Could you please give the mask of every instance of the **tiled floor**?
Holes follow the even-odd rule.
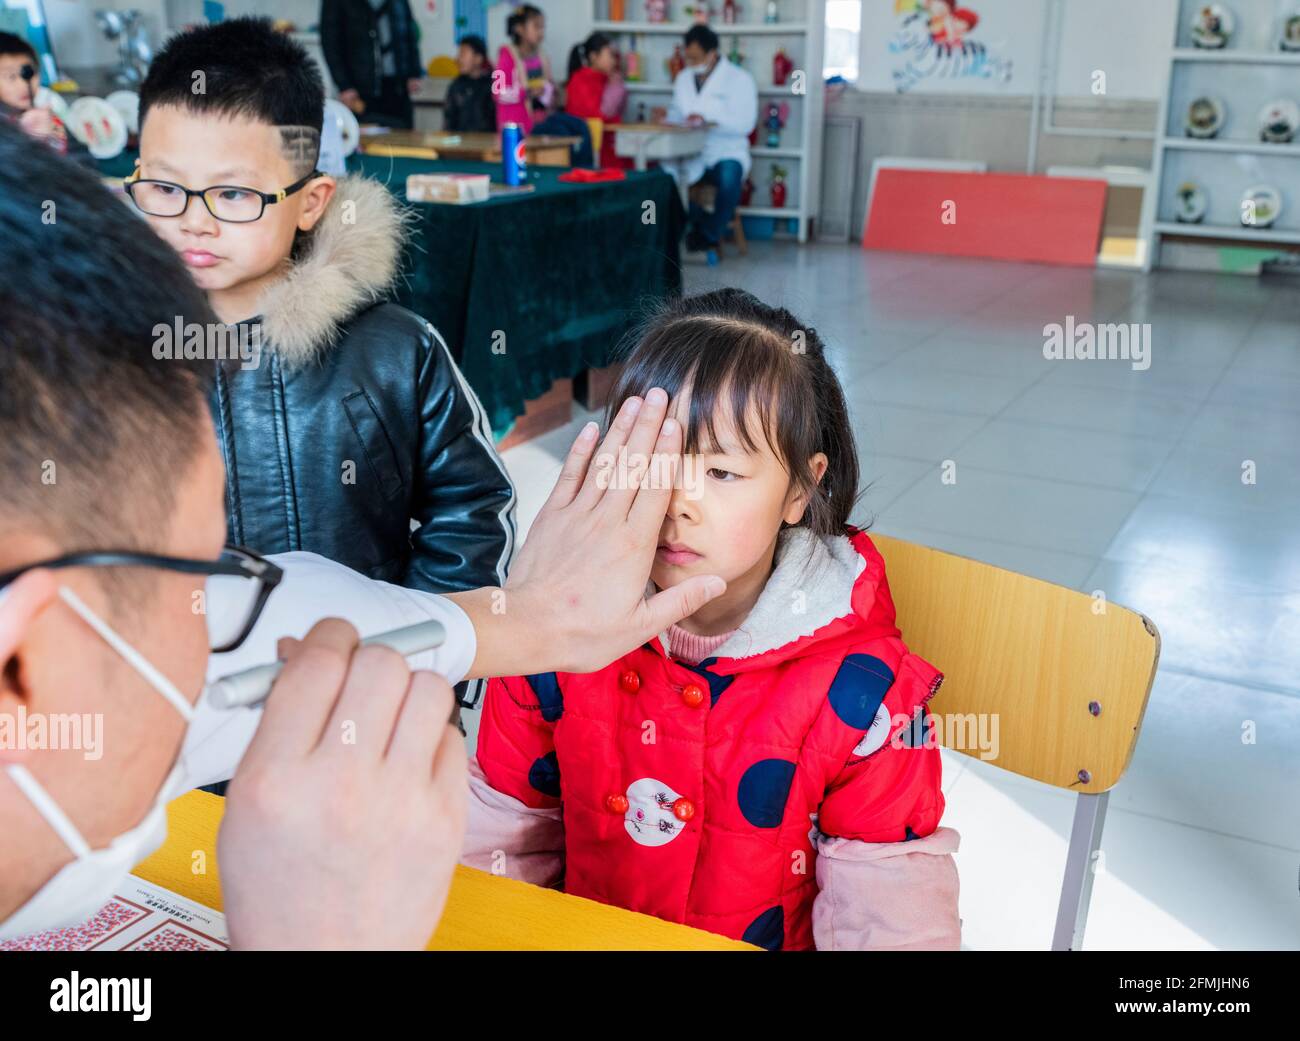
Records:
[[[1112,794],[1085,945],[1090,948],[1300,948],[1300,281],[1163,272],[1147,275],[867,252],[855,247],[752,243],[750,256],[687,271],[689,290],[736,284],[789,309],[823,333],[854,412],[867,490],[854,519],[890,533],[1108,597],[1155,618],[1164,639],[1161,664],[1133,764]],[[962,912],[968,948],[1045,948],[1049,946],[1074,797],[946,751],[947,823],[961,831]],[[1045,361],[1042,326],[1074,321],[1151,323],[1152,363],[1146,372],[1121,361]],[[505,454],[519,491],[524,531],[550,489],[561,456],[586,415],[566,429]],[[958,466],[955,485],[939,480],[945,459]],[[1255,484],[1242,481],[1245,461],[1255,462]]]

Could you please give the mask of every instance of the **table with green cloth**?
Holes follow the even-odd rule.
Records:
[[[660,170],[628,171],[623,182],[561,183],[562,168],[532,168],[528,172],[529,191],[470,204],[412,203],[416,221],[393,298],[427,319],[439,330],[484,406],[496,437],[504,437],[528,400],[545,394],[555,380],[612,364],[619,341],[658,300],[682,290],[679,247],[686,216],[672,177]],[[348,169],[382,181],[404,201],[406,177],[412,173],[487,173],[499,183],[501,165],[469,161],[379,157],[357,154],[348,158]],[[136,156],[126,153],[99,165],[105,176],[127,176]]]
[[[673,179],[663,171],[628,172],[626,180],[583,184],[560,182],[561,168],[533,168],[528,173],[529,192],[496,196],[472,205],[412,203],[418,219],[395,294],[397,301],[427,318],[439,329],[485,408],[495,433],[503,437],[528,400],[544,395],[555,380],[611,364],[619,341],[655,302],[682,289],[679,247],[686,219]],[[430,160],[353,155],[348,167],[385,182],[401,198],[410,173],[441,172],[488,173],[499,182],[500,165],[458,160]]]

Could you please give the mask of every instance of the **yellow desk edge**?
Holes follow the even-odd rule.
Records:
[[[638,913],[458,866],[442,919],[427,948],[433,950],[759,950],[749,944]],[[208,793],[193,790],[168,805],[168,837],[164,846],[134,869],[138,876],[201,904],[221,910],[223,906],[216,857],[216,841],[225,801]]]

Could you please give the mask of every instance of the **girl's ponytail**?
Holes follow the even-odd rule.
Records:
[[[567,77],[572,78],[575,73],[585,66],[587,54],[585,42],[580,42],[571,49],[568,61]]]
[[[583,41],[573,47],[570,53],[568,68],[569,79],[581,68],[589,64],[593,56],[598,54],[612,43],[611,38],[603,33],[599,32],[593,32]]]

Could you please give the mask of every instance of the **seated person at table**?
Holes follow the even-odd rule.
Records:
[[[619,71],[619,55],[611,39],[602,33],[596,32],[571,50],[568,68],[569,77],[566,87],[565,112],[601,127],[599,157],[601,167],[616,167],[621,164],[614,150],[614,134],[604,124],[620,123],[628,92]]]
[[[262,19],[242,18],[175,34],[152,63],[140,97],[141,155],[127,190],[156,233],[177,251],[224,325],[203,339],[216,368],[211,404],[226,465],[229,538],[269,553],[303,550],[319,553],[374,578],[438,594],[503,583],[514,542],[514,488],[496,452],[483,408],[431,323],[384,298],[398,272],[406,221],[384,185],[356,175],[334,180],[316,172],[324,93],[318,69],[300,45]],[[191,91],[194,70],[205,71],[206,92]]]
[[[494,132],[496,128],[496,108],[492,92],[492,70],[487,58],[486,44],[480,36],[470,34],[461,39],[456,60],[461,74],[450,84],[444,102],[444,130],[456,132]]]
[[[671,303],[648,327],[630,357],[608,406],[658,385],[666,390],[687,437],[647,592],[667,589],[700,574],[718,574],[728,583],[721,597],[596,673],[543,673],[489,682],[472,773],[465,863],[576,894],[775,949],[955,949],[959,946],[957,832],[941,826],[941,752],[933,740],[927,705],[943,676],[902,642],[881,557],[867,533],[846,523],[858,495],[858,461],[844,395],[813,328],[736,288]],[[636,479],[634,462],[609,480]]]
[[[576,136],[582,140],[573,149],[573,162],[580,166],[591,166],[594,161],[590,131],[585,120],[558,110],[559,94],[551,75],[549,60],[540,48],[545,36],[545,15],[538,7],[523,3],[510,12],[506,25],[509,41],[500,50],[496,66],[500,87],[495,90],[497,109],[497,125],[499,129],[510,123],[518,124],[524,135]]]
[[[656,110],[656,115],[665,115],[669,121],[689,124],[712,123],[702,152],[669,169],[691,185],[703,182],[716,187],[716,197],[712,213],[692,202],[686,246],[688,253],[697,254],[715,249],[727,230],[741,198],[742,186],[752,164],[748,138],[756,125],[758,112],[757,88],[751,74],[720,56],[718,36],[706,25],[694,25],[684,34],[686,66],[674,80],[672,101],[667,110]]]

